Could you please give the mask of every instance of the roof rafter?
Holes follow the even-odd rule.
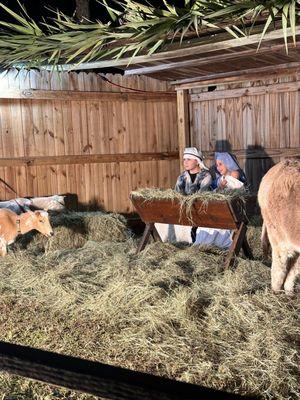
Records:
[[[272,77],[272,74],[276,76],[280,74],[293,73],[300,73],[300,62],[292,62],[290,63],[286,63],[258,68],[246,69],[236,71],[232,71],[223,73],[215,73],[203,76],[194,77],[171,81],[171,85],[172,84],[176,85],[175,89],[190,89],[196,87],[206,86],[232,82],[239,82],[252,79],[260,79],[265,76],[268,76]]]
[[[135,56],[134,59],[130,57],[119,59],[112,59],[93,62],[83,63],[79,65],[75,64],[60,64],[58,67],[64,70],[76,70],[78,69],[83,70],[114,67],[122,67],[126,68],[129,64],[151,63],[155,61],[162,61],[169,59],[177,58],[212,52],[219,50],[230,49],[259,43],[261,39],[261,32],[248,37],[235,39],[224,40],[218,41],[219,34],[210,39],[210,41],[202,42],[197,45],[192,45],[189,47],[179,47],[175,49],[167,51],[155,53],[148,55]],[[279,29],[266,33],[264,37],[264,43],[271,40],[282,39],[283,35],[283,29]],[[287,37],[293,37],[293,31],[290,27],[287,31]],[[300,26],[296,28],[296,35],[300,35]],[[224,39],[224,33],[219,35]],[[53,66],[48,66],[48,68],[53,68]]]
[[[205,65],[212,62],[218,62],[218,63],[240,58],[259,55],[261,53],[274,53],[286,50],[285,44],[272,44],[270,45],[265,45],[260,48],[258,52],[256,48],[242,50],[238,51],[221,55],[212,55],[210,56],[186,60],[167,63],[163,63],[156,65],[145,67],[136,68],[130,69],[125,70],[125,75],[137,75],[152,74],[158,72],[187,67],[198,66]],[[289,43],[287,48],[299,48],[300,44],[298,42],[295,47],[294,43]]]

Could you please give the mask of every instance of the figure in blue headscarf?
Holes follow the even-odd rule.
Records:
[[[215,152],[215,161],[216,179],[213,181],[212,186],[213,189],[219,188],[220,189],[237,189],[243,187],[246,183],[246,178],[245,174],[239,165],[235,156],[227,152]]]
[[[239,189],[243,188],[246,181],[246,176],[239,166],[235,157],[229,153],[225,152],[215,152],[215,158],[216,162],[215,167],[216,178],[213,182],[212,187],[215,189],[222,190]],[[195,245],[213,245],[224,249],[229,248],[232,242],[232,234],[231,230],[223,229],[218,229],[202,227],[197,228]]]

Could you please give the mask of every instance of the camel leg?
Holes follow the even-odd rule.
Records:
[[[292,264],[287,274],[287,276],[284,283],[284,289],[286,294],[289,295],[293,295],[294,291],[294,289],[295,281],[298,275],[300,275],[300,255],[298,254],[296,258],[297,259],[294,259]]]
[[[2,238],[0,236],[0,256],[4,257],[7,253],[7,246],[6,241]]]
[[[272,257],[271,278],[271,287],[273,292],[276,293],[280,292],[283,288],[284,283],[287,275],[288,259],[288,255],[284,252],[277,249],[275,252],[272,248]]]

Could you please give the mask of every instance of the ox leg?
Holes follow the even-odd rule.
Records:
[[[300,255],[298,254],[295,258],[291,260],[292,262],[285,281],[284,284],[284,289],[286,294],[289,295],[293,295],[294,293],[294,287],[296,279],[300,274]]]
[[[281,251],[276,251],[272,250],[272,257],[271,278],[271,287],[273,292],[276,293],[282,291],[284,282],[286,278],[287,274],[288,260],[288,256],[285,252]]]
[[[4,257],[7,253],[7,246],[6,241],[2,238],[0,238],[0,256]]]

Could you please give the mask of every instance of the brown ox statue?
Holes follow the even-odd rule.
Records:
[[[53,236],[53,231],[49,221],[49,214],[45,211],[28,211],[19,215],[12,211],[8,209],[0,209],[0,256],[5,256],[7,253],[7,245],[13,243],[18,235],[22,235],[32,230],[36,230],[48,237]]]
[[[272,249],[271,284],[272,289],[275,293],[284,289],[285,293],[290,295],[294,293],[295,280],[300,273],[300,167],[300,160],[293,159],[280,162],[269,170],[262,180],[259,188],[258,199],[264,222],[262,233],[262,244],[265,251],[268,249],[268,238],[271,245]]]

